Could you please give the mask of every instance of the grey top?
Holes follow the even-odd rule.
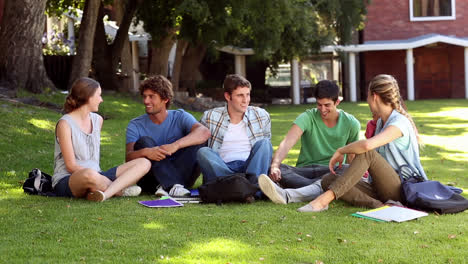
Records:
[[[71,130],[71,136],[73,149],[76,161],[79,166],[92,169],[100,172],[99,160],[100,156],[100,116],[95,113],[90,113],[90,116],[92,124],[92,131],[90,134],[83,132],[75,121],[67,114],[62,116],[60,120],[65,120],[68,124]],[[54,165],[54,171],[52,183],[53,187],[63,178],[71,174],[67,171],[63,156],[60,147],[57,136],[55,138]]]
[[[419,154],[419,149],[416,134],[410,121],[403,115],[394,109],[384,126],[381,119],[378,119],[375,134],[379,133],[389,126],[394,126],[400,129],[403,136],[387,144],[376,149],[397,172],[401,165],[407,165],[416,170],[423,177],[427,180],[427,177],[421,164]]]

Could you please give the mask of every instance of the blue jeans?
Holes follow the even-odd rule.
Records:
[[[256,142],[252,148],[249,156],[246,161],[242,161],[238,160],[225,163],[217,152],[208,147],[203,147],[198,150],[197,158],[201,171],[203,174],[203,183],[207,183],[214,180],[218,177],[222,177],[237,173],[250,173],[256,175],[257,177],[261,174],[268,174],[273,152],[273,148],[269,139],[263,139]]]
[[[160,161],[151,160],[152,165],[150,171],[141,179],[137,183],[144,191],[153,193],[157,190],[157,186],[160,185],[167,191],[175,184],[181,184],[186,188],[190,188],[194,184],[200,173],[198,165],[196,161],[196,153],[202,145],[195,145],[180,149],[171,155]],[[151,137],[141,137],[134,145],[134,150],[138,150],[158,146]]]

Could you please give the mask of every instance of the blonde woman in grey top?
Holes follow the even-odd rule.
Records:
[[[75,81],[72,87],[64,105],[65,115],[57,122],[56,131],[53,184],[54,190],[58,196],[75,197],[85,197],[89,200],[98,201],[103,201],[115,195],[137,195],[142,191],[138,186],[127,187],[134,184],[149,171],[151,164],[147,159],[139,158],[102,172],[99,164],[100,152],[100,133],[103,122],[102,117],[95,113],[102,101],[100,83],[85,77]]]

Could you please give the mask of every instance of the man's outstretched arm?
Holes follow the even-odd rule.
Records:
[[[281,163],[286,157],[291,148],[295,145],[300,138],[302,136],[303,132],[299,126],[294,123],[285,137],[280,144],[273,157],[270,170],[270,177],[273,181],[277,182],[281,180],[281,172],[279,167]]]

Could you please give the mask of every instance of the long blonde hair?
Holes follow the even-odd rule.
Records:
[[[377,94],[382,100],[385,104],[390,104],[393,109],[394,109],[406,117],[411,123],[415,132],[419,144],[422,144],[419,134],[418,130],[412,118],[408,112],[405,104],[400,94],[400,90],[398,84],[396,80],[393,76],[385,74],[381,74],[374,77],[371,81],[369,85],[369,92],[372,94]]]

